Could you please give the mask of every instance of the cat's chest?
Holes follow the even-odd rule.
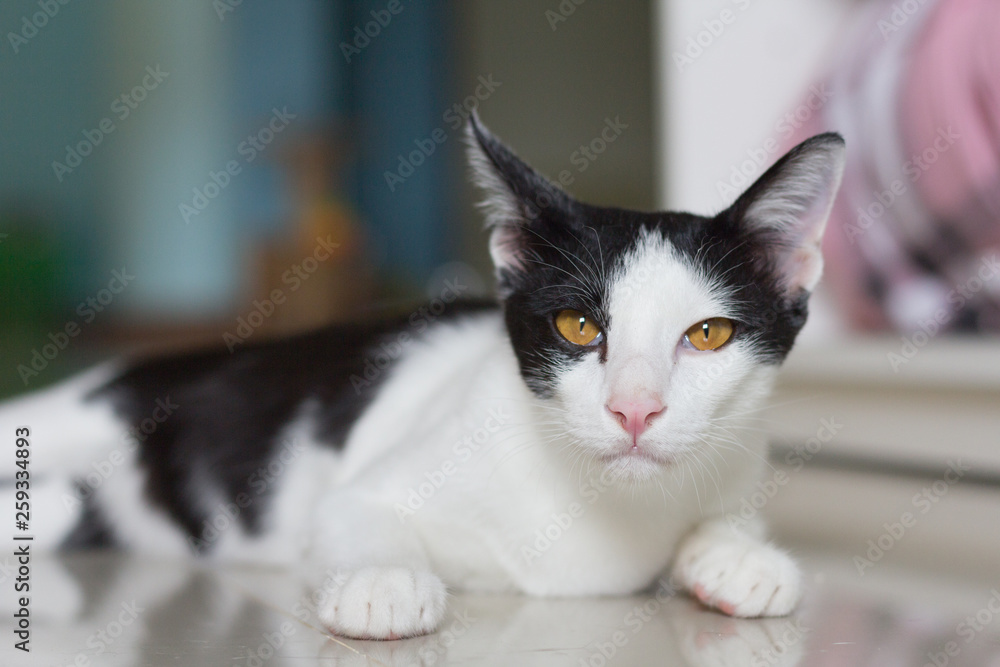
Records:
[[[576,479],[539,476],[529,480],[513,471],[493,470],[492,482],[483,482],[491,492],[464,498],[448,508],[450,527],[443,513],[427,535],[432,559],[444,569],[446,578],[464,588],[501,590],[510,588],[537,595],[621,595],[643,589],[666,569],[679,538],[692,526],[695,516],[667,506],[662,495],[641,493],[629,496],[597,479],[578,483]],[[463,525],[460,531],[454,530],[456,517]]]
[[[509,544],[507,553],[521,588],[536,594],[624,594],[643,588],[666,567],[680,538],[690,528],[690,517],[669,511],[660,497],[622,498],[619,489],[608,489],[601,493],[598,485],[585,485],[584,493],[569,493],[551,503],[541,497],[529,513],[528,523],[513,531],[517,537]]]

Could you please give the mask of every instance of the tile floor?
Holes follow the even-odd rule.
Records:
[[[905,573],[885,563],[858,577],[848,557],[804,557],[810,587],[802,608],[789,619],[736,620],[705,610],[685,597],[639,596],[625,599],[539,600],[510,596],[454,596],[448,619],[436,635],[396,642],[339,641],[314,627],[306,596],[287,573],[242,568],[220,571],[173,563],[158,563],[105,554],[84,554],[56,561],[36,560],[31,573],[37,592],[32,602],[31,654],[14,650],[11,630],[2,633],[1,665],[225,666],[386,665],[398,666],[463,665],[555,665],[578,666],[631,665],[908,666],[937,665],[1000,666],[999,582],[951,581]],[[13,597],[12,582],[4,570],[3,601]],[[4,607],[5,626],[9,627],[10,612]]]

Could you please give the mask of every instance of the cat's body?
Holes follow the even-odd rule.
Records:
[[[842,143],[831,135],[817,139],[776,167],[733,208],[712,220],[683,214],[642,214],[580,205],[539,178],[482,129],[472,125],[478,176],[491,193],[492,254],[497,265],[502,307],[443,302],[381,326],[331,328],[290,339],[127,366],[99,368],[55,388],[0,405],[3,433],[25,425],[32,431],[36,526],[43,545],[113,543],[158,556],[199,552],[207,558],[297,564],[311,583],[326,588],[319,619],[334,631],[351,636],[389,638],[430,632],[445,613],[445,585],[470,590],[514,590],[537,595],[620,595],[642,590],[673,569],[676,584],[726,612],[744,615],[788,613],[799,597],[798,570],[786,555],[761,541],[757,525],[736,531],[720,519],[750,493],[765,464],[766,446],[753,417],[804,320],[806,299],[819,275],[818,239],[839,177]],[[724,321],[731,328],[716,350],[691,346],[692,324]],[[580,330],[564,330],[563,314],[568,312]]]

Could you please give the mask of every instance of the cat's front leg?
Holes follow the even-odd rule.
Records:
[[[316,596],[318,621],[335,634],[351,638],[385,640],[406,638],[434,632],[441,620],[447,607],[447,590],[441,579],[430,570],[424,550],[411,527],[402,524],[390,508],[359,500],[353,502],[340,498],[326,504],[313,537],[309,558],[314,573],[325,572],[327,577]]]
[[[705,604],[731,615],[740,617],[781,616],[790,613],[796,606],[801,596],[801,577],[799,568],[789,555],[749,532],[732,528],[722,519],[703,522],[681,542],[674,559],[673,574],[675,580]]]

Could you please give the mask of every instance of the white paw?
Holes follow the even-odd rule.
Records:
[[[401,567],[367,567],[350,572],[332,592],[319,610],[319,620],[335,634],[358,639],[397,639],[432,633],[445,613],[447,593],[444,584],[433,573]]]
[[[791,612],[798,603],[801,593],[800,573],[797,565],[788,555],[775,547],[745,538],[715,538],[706,535],[696,537],[685,543],[678,556],[673,572],[686,588],[705,604],[736,617],[782,616]]]

